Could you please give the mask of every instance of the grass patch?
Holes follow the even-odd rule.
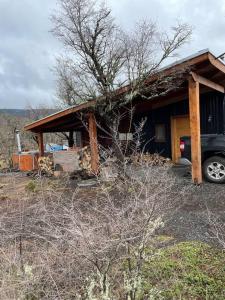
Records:
[[[25,187],[25,190],[28,192],[33,193],[37,192],[37,185],[35,181],[31,180],[32,181],[29,181]]]
[[[150,257],[146,263],[145,263],[142,275],[143,296],[149,294],[149,291],[154,289],[158,291],[158,296],[155,295],[154,299],[216,299],[220,300],[225,299],[225,254],[221,251],[213,248],[205,244],[197,242],[184,242],[157,251],[154,256]]]

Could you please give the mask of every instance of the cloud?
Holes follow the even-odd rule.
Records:
[[[0,107],[17,108],[23,108],[29,103],[36,105],[39,103],[51,103],[55,98],[55,79],[52,70],[55,62],[55,58],[61,50],[61,46],[57,40],[50,34],[51,24],[49,18],[56,5],[54,0],[40,0],[36,1],[26,0],[1,0],[0,5],[0,99]]]
[[[36,105],[40,103],[53,103],[55,100],[55,77],[52,71],[54,66],[56,56],[64,51],[62,46],[50,32],[51,27],[50,16],[56,8],[56,0],[0,0],[0,7],[0,108],[23,108],[29,103]],[[140,19],[150,19],[157,23],[162,29],[167,30],[179,20],[188,23],[194,27],[194,32],[191,43],[185,46],[180,52],[181,57],[188,56],[195,52],[205,48],[210,48],[217,56],[225,51],[225,2],[222,0],[182,0],[108,0],[109,5],[112,7],[113,13],[118,23],[129,29]]]
[[[194,29],[191,43],[188,45],[180,52],[183,57],[191,55],[192,53],[208,47],[213,53],[220,54],[225,51],[225,2],[221,0],[175,0],[109,0],[109,2],[117,18],[123,26],[131,26],[134,22],[139,20],[142,18],[148,19],[149,18],[158,24],[162,29],[167,30],[178,21],[185,22],[191,25]]]

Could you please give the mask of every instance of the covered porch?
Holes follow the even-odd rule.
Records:
[[[172,139],[178,141],[180,137],[179,133],[174,137],[176,122],[175,115],[169,114],[168,109],[171,105],[176,108],[183,102],[187,102],[187,109],[181,109],[180,116],[186,116],[189,124],[191,140],[192,174],[193,182],[200,184],[202,181],[202,169],[201,146],[201,122],[200,103],[206,94],[214,91],[223,97],[224,93],[225,75],[225,65],[207,50],[198,54],[176,63],[160,71],[166,75],[186,67],[190,69],[187,77],[182,86],[167,93],[166,96],[159,96],[149,100],[134,100],[135,112],[135,119],[155,112],[160,109],[164,109],[166,118],[170,117],[170,128],[169,128],[171,155],[170,155],[175,162],[177,158],[176,150]],[[73,107],[67,109],[30,124],[25,127],[25,129],[33,132],[38,135],[38,140],[40,156],[44,154],[43,134],[49,132],[67,132],[80,131],[82,136],[83,145],[90,145],[91,153],[91,164],[93,173],[98,173],[99,164],[98,139],[96,117],[92,109],[96,103],[94,99],[93,101]],[[223,110],[218,111],[219,115],[214,117],[221,118],[224,125],[225,105],[223,105]],[[222,133],[224,133],[225,129],[223,124]],[[123,89],[122,92],[127,91]]]
[[[176,163],[180,155],[179,141],[181,136],[191,136],[191,148],[192,178],[194,183],[198,184],[202,183],[202,168],[201,145],[201,134],[225,134],[225,101],[224,97],[225,75],[225,65],[208,51],[198,56],[194,56],[171,67],[178,69],[183,67],[188,64],[190,71],[181,87],[170,92],[166,96],[154,98],[152,101],[144,101],[141,103],[137,103],[135,111],[139,119],[142,117],[149,117],[151,122],[147,120],[146,132],[149,140],[151,134],[153,147],[149,147],[150,152],[154,151],[170,157]],[[162,136],[158,136],[157,132],[161,132]],[[170,69],[166,69],[165,72],[170,72]],[[163,134],[167,137],[164,141]]]
[[[92,108],[95,102],[88,102],[90,103],[83,104],[60,111],[47,117],[32,123],[26,126],[25,129],[32,132],[36,135],[38,140],[39,154],[40,157],[44,156],[45,149],[44,148],[44,133],[68,133],[72,140],[69,140],[70,148],[72,148],[74,143],[73,136],[73,132],[80,132],[82,142],[81,147],[90,146],[91,154],[91,168],[93,173],[96,174],[98,173],[99,159],[97,137],[97,128],[95,116],[91,108]]]

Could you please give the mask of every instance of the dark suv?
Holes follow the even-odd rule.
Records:
[[[202,164],[203,174],[207,181],[215,183],[225,183],[225,135],[221,134],[206,134],[201,136],[201,146]],[[181,156],[180,163],[187,165],[191,165],[191,140],[189,136],[185,136],[180,138],[180,146]]]

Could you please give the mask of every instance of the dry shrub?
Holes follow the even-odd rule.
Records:
[[[5,292],[5,299],[64,299],[140,299],[140,286],[142,266],[146,258],[145,249],[153,246],[156,232],[163,224],[165,218],[171,211],[177,209],[181,203],[182,195],[190,191],[192,185],[185,185],[174,176],[167,165],[155,167],[150,164],[144,164],[140,167],[124,163],[122,172],[121,164],[118,168],[120,172],[119,176],[114,182],[106,183],[99,182],[98,188],[88,190],[70,189],[66,180],[58,186],[48,179],[41,179],[37,181],[38,193],[34,195],[28,195],[26,199],[20,199],[16,208],[11,210],[10,214],[2,214],[0,218],[1,226],[1,245],[2,253],[8,255],[1,255],[1,281],[0,292]]]

